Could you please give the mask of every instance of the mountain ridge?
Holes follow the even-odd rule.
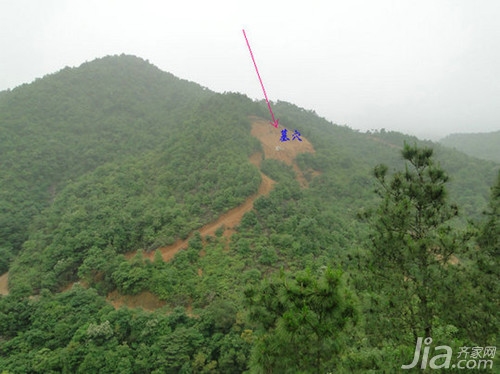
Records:
[[[451,134],[439,140],[439,143],[459,150],[471,156],[491,161],[500,162],[500,130],[486,133],[461,133]]]

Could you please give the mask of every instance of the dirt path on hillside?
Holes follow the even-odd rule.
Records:
[[[248,160],[260,169],[263,156],[267,159],[277,159],[293,167],[297,179],[303,188],[307,188],[307,180],[295,161],[298,154],[307,152],[314,153],[315,151],[311,143],[303,136],[301,142],[297,141],[280,142],[282,126],[277,129],[270,125],[268,121],[255,117],[250,117],[252,124],[251,135],[255,137],[261,142],[263,153],[255,153]],[[198,230],[203,238],[214,234],[219,227],[224,227],[223,233],[228,243],[237,226],[245,213],[253,210],[253,203],[258,197],[269,194],[274,186],[275,182],[261,172],[261,184],[257,192],[248,198],[243,204],[230,210],[222,215],[216,220],[207,224]],[[116,308],[125,305],[131,307],[142,306],[146,309],[153,309],[164,304],[158,300],[155,296],[148,292],[133,296],[121,295],[116,291],[108,295],[107,300]],[[171,245],[159,248],[163,261],[170,261],[179,251],[188,247],[189,238],[185,240],[179,240]],[[155,252],[144,253],[145,257],[153,261]],[[137,252],[130,252],[126,257],[131,259]],[[203,276],[203,269],[198,269],[198,276]],[[313,176],[318,174],[316,171],[308,170]],[[200,256],[205,255],[205,250],[201,250]]]
[[[301,153],[314,153],[315,151],[312,145],[306,138],[302,137],[302,141],[297,140],[285,142],[280,142],[281,132],[282,127],[277,129],[270,125],[268,121],[257,117],[250,117],[252,124],[251,135],[257,138],[261,142],[265,158],[279,160],[293,167],[298,181],[303,187],[307,187],[307,182],[302,172],[295,161],[296,156]],[[261,184],[256,194],[251,196],[241,205],[228,211],[222,215],[216,220],[204,226],[198,230],[203,238],[209,235],[214,235],[217,229],[222,226],[224,227],[224,236],[229,238],[234,232],[235,228],[240,222],[244,214],[253,209],[253,203],[258,197],[269,194],[275,183],[274,181],[262,173],[260,173],[262,179]],[[179,251],[188,247],[189,238],[183,240],[179,239],[174,244],[156,249],[161,253],[163,261],[170,261],[175,255]],[[255,153],[249,159],[250,162],[259,168],[263,157],[262,153]],[[143,254],[147,258],[154,260],[155,251]],[[136,254],[134,252],[127,255],[127,259]]]
[[[255,194],[246,199],[244,203],[232,209],[220,216],[217,220],[207,224],[198,230],[203,238],[209,235],[214,235],[218,228],[222,226],[224,227],[224,231],[223,235],[226,237],[230,237],[246,212],[248,212],[253,209],[253,203],[258,197],[269,194],[275,183],[272,179],[261,173],[262,180],[258,190]],[[170,261],[175,255],[179,251],[188,247],[189,238],[183,240],[179,239],[174,244],[156,249],[161,253],[163,261]],[[259,167],[262,159],[262,154],[256,153],[250,157],[250,162],[258,167]],[[155,251],[143,254],[145,257],[154,260]],[[133,256],[136,252],[127,255],[128,258]]]
[[[302,137],[302,142],[296,141],[280,142],[282,126],[277,129],[270,125],[268,121],[257,117],[250,117],[252,124],[251,135],[257,138],[261,142],[264,153],[255,153],[248,160],[260,169],[262,158],[276,159],[292,166],[296,174],[297,179],[303,187],[307,187],[307,182],[302,172],[295,161],[297,155],[304,152],[315,153],[313,146],[306,138]],[[245,213],[252,210],[254,201],[259,197],[269,194],[275,185],[275,181],[260,172],[262,181],[258,191],[246,199],[244,203],[230,210],[222,215],[216,220],[204,226],[198,230],[203,238],[214,234],[219,227],[224,226],[223,235],[229,240]],[[107,300],[116,308],[125,305],[131,307],[142,307],[147,310],[153,310],[162,306],[166,303],[159,301],[156,296],[146,291],[134,296],[128,295],[120,295],[116,290],[108,295]],[[189,238],[185,240],[179,240],[172,245],[159,248],[163,261],[169,261],[181,250],[188,247]],[[8,295],[8,272],[0,276],[0,295]],[[153,261],[155,251],[143,254]],[[132,257],[138,252],[131,252],[126,255],[127,259]],[[203,270],[198,268],[198,275],[203,277]],[[289,138],[294,129],[290,129]],[[70,289],[72,284],[64,289]],[[204,255],[204,249],[200,254]]]

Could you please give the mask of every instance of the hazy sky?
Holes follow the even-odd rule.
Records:
[[[218,92],[228,91],[241,92],[254,99],[264,99],[241,31],[245,28],[270,100],[285,100],[314,111],[333,122],[361,130],[385,128],[434,139],[455,132],[476,132],[500,130],[500,1],[496,0],[414,0],[275,1],[271,0],[152,1],[148,0],[0,0],[0,90],[12,88],[68,66],[74,66],[110,54],[134,54],[179,77],[196,82]]]

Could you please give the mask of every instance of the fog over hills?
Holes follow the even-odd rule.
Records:
[[[500,162],[500,129],[499,131],[487,133],[454,134],[453,133],[438,141],[440,143],[449,147],[455,148],[469,155],[483,159]]]

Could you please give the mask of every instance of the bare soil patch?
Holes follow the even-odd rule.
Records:
[[[301,136],[302,141],[292,140],[293,129],[288,128],[288,135],[290,141],[281,142],[281,131],[286,128],[281,125],[278,128],[272,127],[268,121],[255,117],[251,117],[252,123],[252,129],[251,134],[261,142],[264,153],[266,159],[274,159],[279,160],[288,165],[292,166],[296,174],[296,177],[303,188],[307,187],[307,182],[302,171],[298,166],[295,160],[298,154],[305,153],[315,153],[314,147],[312,145],[305,137]]]

